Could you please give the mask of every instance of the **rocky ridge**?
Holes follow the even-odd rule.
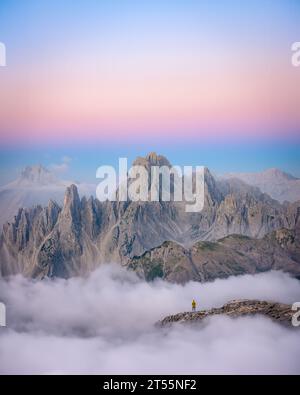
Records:
[[[133,257],[127,266],[135,271],[139,276],[149,281],[158,277],[171,282],[184,283],[191,280],[203,282],[212,281],[217,278],[226,278],[233,275],[252,274],[274,270],[281,270],[287,272],[300,279],[300,233],[298,227],[292,230],[282,229],[273,232],[260,239],[256,239],[240,235],[230,235],[216,242],[203,241],[197,242],[189,249],[174,242],[165,242],[160,246],[152,249],[141,256]]]
[[[292,323],[292,318],[295,313],[292,309],[292,306],[285,304],[255,300],[234,300],[219,308],[211,308],[213,309],[194,312],[188,312],[167,316],[156,324],[157,327],[169,327],[175,324],[193,324],[201,322],[210,317],[218,315],[222,315],[233,318],[259,315],[267,317],[276,322],[293,328]]]
[[[227,179],[232,179],[236,178],[243,181],[248,184],[259,188],[262,192],[266,193],[275,199],[282,203],[285,201],[294,202],[300,199],[300,179],[293,176],[280,170],[275,168],[273,168],[257,173],[233,173],[223,176]]]

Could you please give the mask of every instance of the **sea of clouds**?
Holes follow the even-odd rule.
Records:
[[[167,329],[158,329],[153,325],[160,319],[167,315],[189,310],[193,297],[197,300],[199,308],[204,309],[220,306],[233,299],[256,299],[277,301],[291,304],[300,301],[300,282],[281,272],[271,272],[252,276],[248,275],[203,284],[191,282],[183,286],[161,281],[146,283],[137,278],[135,274],[115,265],[104,265],[88,277],[59,280],[31,281],[18,276],[6,281],[0,279],[0,301],[7,305],[7,328],[0,328],[0,374],[106,373],[111,374],[170,374],[233,373],[300,374],[300,330],[281,326],[264,317],[247,317],[235,319],[220,316],[211,318],[195,327],[177,326]]]

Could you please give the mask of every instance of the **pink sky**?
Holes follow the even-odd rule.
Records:
[[[76,70],[58,69],[24,70],[20,73],[1,72],[0,111],[2,141],[20,140],[26,132],[26,138],[49,139],[47,138],[64,139],[70,137],[77,139],[88,137],[113,138],[117,137],[136,138],[149,133],[158,137],[171,132],[175,138],[177,135],[208,137],[213,133],[217,135],[231,131],[231,136],[235,137],[244,133],[254,135],[256,130],[265,130],[266,135],[273,134],[282,129],[295,130],[300,124],[300,116],[299,105],[300,101],[299,76],[293,67],[266,70],[234,68],[230,69],[193,70],[189,74],[183,70],[167,71],[149,70],[129,73],[118,70],[118,72]]]
[[[27,6],[7,7],[2,29],[7,40],[7,68],[0,68],[0,131],[3,144],[18,141],[49,141],[99,139],[145,139],[174,137],[174,139],[224,137],[228,139],[282,136],[294,138],[300,127],[300,69],[291,66],[291,43],[297,40],[295,32],[299,30],[299,19],[294,12],[300,9],[294,2],[256,2],[237,8],[235,1],[226,2],[178,2],[177,6],[165,6],[151,2],[134,6],[127,3],[113,7],[111,2],[95,3],[91,9],[82,2],[71,14],[58,12],[62,6],[59,2],[46,2],[43,8]]]

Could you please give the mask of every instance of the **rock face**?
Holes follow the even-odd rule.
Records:
[[[288,201],[293,202],[300,200],[300,179],[296,178],[289,174],[281,171],[275,168],[271,168],[260,173],[237,173],[227,174],[224,178],[237,178],[241,180],[250,185],[258,187],[262,192],[266,193],[272,197],[280,202]]]
[[[284,304],[263,301],[253,300],[236,300],[226,304],[222,307],[209,310],[194,312],[187,312],[169,316],[164,318],[156,324],[159,327],[167,327],[176,323],[183,324],[193,324],[198,323],[209,317],[217,315],[223,315],[234,318],[246,316],[260,315],[265,316],[281,324],[292,327],[292,318],[295,313],[292,309],[292,306]]]
[[[252,274],[272,270],[283,270],[300,279],[300,234],[299,229],[292,230],[282,229],[273,232],[260,239],[255,239],[240,235],[231,235],[216,242],[201,241],[196,243],[190,248],[186,248],[174,242],[165,242],[160,246],[149,251],[138,257],[133,257],[128,265],[132,270],[136,271],[139,276],[149,281],[159,277],[171,282],[184,283],[190,280],[204,282],[213,280],[217,278],[226,278],[232,275]]]
[[[300,216],[300,203],[282,205],[261,192],[256,188],[249,186],[240,181],[216,181],[206,168],[205,175],[205,200],[204,209],[198,213],[185,213],[185,202],[165,202],[160,200],[156,202],[100,202],[92,197],[80,199],[75,184],[67,188],[62,208],[51,200],[46,208],[39,206],[29,209],[20,209],[13,221],[4,225],[0,241],[0,274],[4,276],[17,273],[36,278],[47,276],[67,277],[86,274],[104,262],[118,262],[135,270],[149,280],[159,276],[171,281],[183,282],[192,279],[204,281],[217,277],[280,268],[284,269],[298,276],[299,257],[298,250],[298,238],[293,233]],[[144,158],[138,158],[135,163],[144,167],[149,171],[151,165],[171,166],[166,158],[152,153]],[[282,247],[272,232],[286,227],[282,232],[291,232],[290,237],[295,239],[287,249]],[[245,237],[234,236],[226,238],[234,233]],[[264,236],[270,233],[269,239]]]

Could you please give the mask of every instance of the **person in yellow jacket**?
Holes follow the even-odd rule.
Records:
[[[192,311],[195,312],[196,310],[196,302],[193,298],[192,303]]]

